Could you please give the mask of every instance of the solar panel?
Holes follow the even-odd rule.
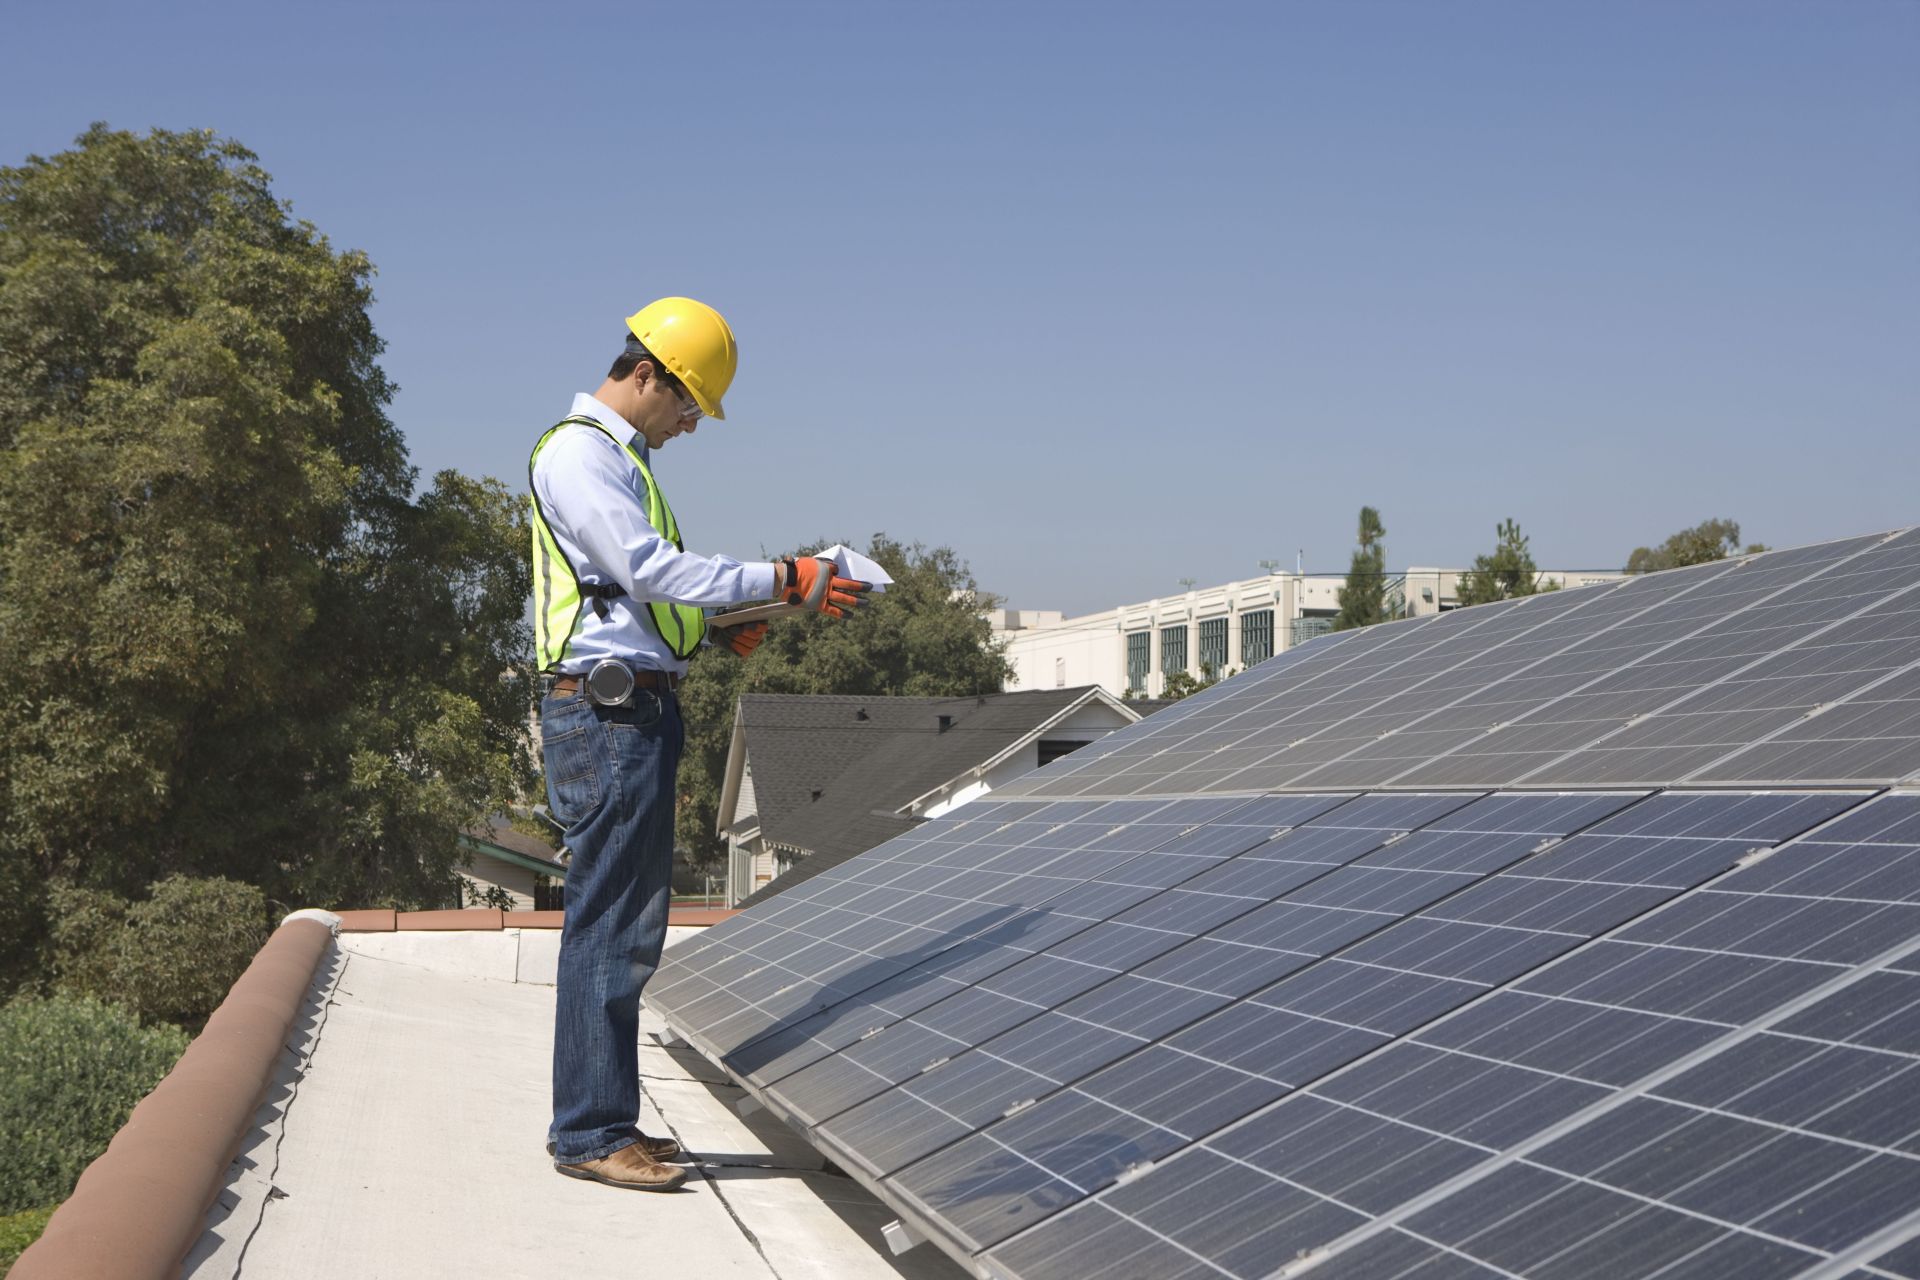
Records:
[[[1219,687],[1207,710],[1155,731],[1110,735],[1106,753],[1077,767],[1031,774],[1023,795],[1160,794],[1309,787],[1669,784],[1729,753],[1725,741],[1692,741],[1689,736],[1719,730],[1745,747],[1777,729],[1788,734],[1812,709],[1871,695],[1874,682],[1911,667],[1916,651],[1915,587],[1920,583],[1920,532],[1908,531],[1705,565],[1577,591],[1558,592],[1376,628],[1268,676],[1264,665]],[[1856,767],[1809,779],[1802,770],[1713,780],[1894,782],[1912,769],[1913,687],[1881,710],[1863,739],[1881,745],[1836,762]],[[1756,718],[1693,720],[1721,698],[1754,697]],[[1572,757],[1599,750],[1611,760],[1604,777]],[[1668,747],[1693,748],[1682,772]]]
[[[1920,1276],[1920,797],[1898,788],[1920,772],[1920,535],[1909,530],[1740,559],[1345,633],[1310,642],[797,887],[668,954],[647,1002],[932,1241],[983,1275],[1032,1280],[1085,1276]]]
[[[967,1248],[978,1252],[1097,1191],[1126,1172],[1159,1159],[1412,1028],[1387,1014],[1372,1025],[1314,1026],[1289,1007],[1291,992],[1276,990],[1237,1017],[1217,1014],[1211,1024],[1174,1036],[1071,1089],[995,1124],[897,1177],[901,1191],[962,1232]],[[1858,797],[1699,794],[1656,796],[1595,827],[1359,938],[1342,959],[1417,979],[1439,977],[1446,997],[1428,991],[1417,1006],[1422,1017],[1524,972],[1726,869],[1761,843],[1792,834]],[[1297,922],[1268,931],[1274,940],[1296,946]],[[1414,1082],[1403,1096],[1420,1097],[1424,1082]]]
[[[972,997],[995,975],[1046,955],[1050,966],[1069,953],[1058,950],[1073,942],[1082,950],[1096,926],[1201,875],[1213,867],[1350,798],[1344,795],[1295,795],[1237,804],[1212,822],[1167,836],[1159,845],[1045,903],[1033,913],[1016,945],[986,944],[972,939],[888,980],[853,995],[734,1052],[728,1064],[759,1083],[778,1081],[833,1051],[872,1038],[892,1024],[953,995]],[[781,1101],[804,1114],[810,1104],[784,1090]],[[1084,967],[1094,973],[1098,957],[1090,955]]]
[[[1920,1219],[1920,1115],[1912,1107],[1920,1049],[1920,798],[1884,797],[1457,1015],[1413,1036],[1391,1071],[1330,1090],[1317,1144],[1342,1127],[1412,1125],[1416,1117],[1385,1117],[1369,1100],[1408,1096],[1394,1074],[1427,1071],[1455,1079],[1444,1120],[1422,1124],[1415,1142],[1424,1168],[1413,1195],[1395,1207],[1368,1201],[1365,1177],[1341,1191],[1366,1216],[1347,1236],[1308,1243],[1300,1271],[1323,1277],[1474,1274],[1793,1276],[1820,1267],[1912,1276],[1911,1261],[1892,1256]],[[1251,1127],[1219,1143],[1225,1153],[1253,1160],[1283,1148],[1290,1181],[1298,1181],[1304,1116],[1287,1126]],[[1389,1182],[1388,1200],[1408,1188]]]

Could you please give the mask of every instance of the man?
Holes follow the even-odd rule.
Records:
[[[703,416],[718,420],[738,361],[733,332],[717,310],[677,296],[653,302],[628,319],[629,338],[596,394],[575,396],[570,416],[541,436],[530,461],[536,632],[540,669],[554,676],[540,709],[549,804],[572,854],[558,967],[550,1151],[561,1173],[634,1190],[671,1190],[685,1181],[685,1170],[664,1162],[681,1153],[677,1143],[638,1131],[638,1000],[663,948],[670,896],[676,771],[684,737],[674,688],[710,632],[702,608],[774,597],[839,616],[859,603],[868,585],[834,576],[830,563],[807,557],[763,564],[690,554],[652,471],[653,458],[668,442],[694,433]],[[731,652],[747,657],[765,633],[765,623],[713,631]]]

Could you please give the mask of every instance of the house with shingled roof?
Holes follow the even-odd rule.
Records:
[[[1139,719],[1160,703],[1123,702],[1096,685],[961,697],[744,695],[738,701],[718,812],[718,833],[728,841],[728,905],[755,903]]]

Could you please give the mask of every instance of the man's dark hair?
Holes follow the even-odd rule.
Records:
[[[614,381],[622,381],[629,377],[641,361],[649,361],[657,371],[662,368],[660,361],[655,357],[635,338],[628,336],[625,340],[625,348],[615,360],[609,370],[607,377]]]

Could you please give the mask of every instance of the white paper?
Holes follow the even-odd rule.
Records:
[[[871,559],[840,544],[812,554],[816,557],[830,559],[835,563],[839,576],[858,581],[868,582],[875,593],[883,591],[893,580],[880,565]]]

